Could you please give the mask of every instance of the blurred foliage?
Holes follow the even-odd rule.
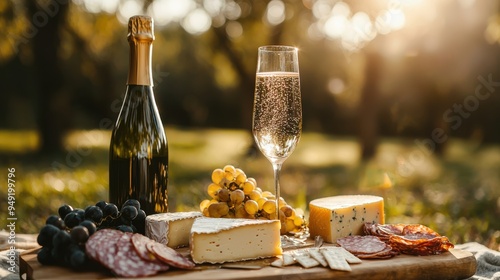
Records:
[[[353,139],[332,137],[323,134],[305,133],[295,152],[290,157],[284,166],[281,177],[282,195],[289,204],[307,210],[308,202],[319,197],[346,194],[375,194],[385,197],[386,223],[418,223],[426,225],[449,237],[455,243],[477,241],[499,251],[500,241],[500,172],[500,145],[480,146],[470,142],[455,139],[451,140],[449,152],[441,159],[425,153],[415,145],[392,139],[383,139],[379,152],[374,159],[364,162],[358,160],[359,149]],[[13,158],[0,165],[5,172],[0,174],[0,180],[6,181],[7,168],[16,168],[16,211],[18,231],[25,233],[36,233],[50,214],[55,214],[60,205],[65,204],[83,208],[108,197],[107,186],[108,175],[107,146],[109,131],[77,131],[65,140],[70,151],[58,157],[44,157],[40,158],[24,157]],[[199,130],[167,128],[170,150],[169,209],[173,211],[197,210],[201,201],[207,198],[206,188],[210,182],[212,170],[230,164],[243,169],[247,175],[255,178],[262,189],[272,191],[273,177],[271,164],[257,151],[248,155],[248,147],[252,141],[247,132],[239,130]],[[3,132],[14,140],[29,136],[32,132]],[[0,207],[6,208],[6,188],[1,188],[0,193]],[[31,145],[26,142],[18,142],[18,150]],[[7,213],[1,210],[0,219],[5,220]],[[93,145],[81,139],[94,139]],[[412,168],[400,169],[405,164]],[[415,155],[421,156],[419,160],[415,160]]]
[[[489,88],[491,95],[477,105],[469,103],[465,114],[459,114],[455,106],[467,106],[481,84],[478,77],[498,83],[500,44],[499,3],[495,1],[444,0],[378,1],[288,0],[260,1],[238,0],[188,0],[180,2],[168,0],[127,1],[123,0],[96,1],[84,0],[48,1],[30,0],[18,1],[8,0],[0,3],[0,27],[7,32],[0,33],[0,74],[4,77],[2,87],[5,109],[0,111],[0,127],[12,129],[37,128],[37,113],[44,110],[62,110],[72,128],[89,128],[110,129],[101,120],[116,117],[124,90],[128,67],[128,47],[126,39],[126,18],[135,13],[147,13],[156,17],[153,69],[156,95],[160,112],[166,124],[191,127],[249,128],[257,47],[266,44],[286,44],[299,46],[305,130],[348,135],[356,134],[362,112],[358,110],[366,77],[367,55],[374,53],[381,57],[375,69],[380,76],[372,90],[381,92],[370,105],[375,108],[373,118],[379,134],[409,137],[428,137],[434,128],[443,127],[450,135],[498,142],[500,137],[495,120],[499,119],[498,85]],[[63,76],[54,78],[64,82],[63,96],[49,108],[37,108],[45,93],[39,92],[33,65],[35,60],[32,42],[62,5],[69,5],[68,13],[60,29],[61,37],[58,65],[63,69]],[[188,23],[203,19],[195,13],[209,16],[209,27],[196,31]],[[41,5],[37,13],[30,14],[26,6],[33,1]],[[456,122],[449,117],[461,117],[463,122],[455,129]],[[450,109],[454,111],[446,119],[444,115]]]

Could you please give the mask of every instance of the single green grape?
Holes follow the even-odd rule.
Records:
[[[269,214],[275,213],[276,211],[276,202],[273,200],[267,200],[263,205],[262,210]]]
[[[264,197],[261,197],[261,198],[257,200],[258,206],[259,206],[259,210],[262,210],[263,209],[263,205],[268,201],[268,199]]]
[[[244,200],[245,199],[245,195],[243,191],[239,189],[236,190],[231,192],[230,195],[230,199],[233,204],[233,205],[237,205],[241,204]]]
[[[253,183],[254,187],[257,187],[257,182],[255,178],[251,177],[247,177],[247,181]]]
[[[273,195],[270,191],[263,191],[261,195],[263,196],[261,197],[269,198],[274,197],[274,193]]]
[[[218,201],[224,202],[228,202],[230,199],[230,193],[228,189],[224,188],[220,188],[218,192],[217,193],[217,197]]]
[[[230,165],[226,165],[223,169],[225,173],[225,179],[227,179],[229,181],[233,181],[235,178],[236,174],[236,170],[234,166]]]
[[[240,185],[241,184],[247,181],[247,178],[245,173],[240,173],[242,174],[238,174],[235,179],[236,184]]]
[[[207,188],[207,193],[211,196],[209,197],[216,198],[217,196],[217,194],[221,188],[221,186],[217,184],[213,183],[211,183]]]
[[[294,211],[292,207],[288,205],[285,205],[280,208],[281,212],[282,210],[284,214],[286,217],[292,217],[292,216],[294,213]]]
[[[210,204],[210,200],[206,199],[202,201],[199,206],[200,206],[200,211],[203,212],[205,208],[206,209]]]
[[[262,197],[261,193],[256,190],[251,191],[248,195],[249,196],[251,200],[257,201],[258,200]]]
[[[258,207],[259,209],[257,202],[254,200],[247,200],[244,205],[245,210],[248,214],[253,215],[255,215],[258,211]]]
[[[298,227],[302,226],[304,224],[304,220],[300,215],[299,217],[298,215],[294,217],[293,220],[295,226]]]
[[[248,180],[241,185],[243,186],[241,186],[245,195],[249,195],[251,192],[255,190],[255,185],[252,181],[248,181]]]
[[[222,169],[218,168],[212,172],[211,178],[213,183],[219,185],[223,178],[225,177],[225,173]]]
[[[228,204],[224,202],[220,202],[218,203],[214,203],[209,205],[208,210],[209,216],[215,218],[219,218],[228,214],[229,210]]]

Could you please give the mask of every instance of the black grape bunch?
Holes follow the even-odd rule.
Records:
[[[70,267],[77,270],[85,268],[89,264],[88,259],[85,253],[85,244],[88,238],[98,230],[109,228],[116,229],[124,232],[128,232],[145,234],[145,227],[146,213],[141,208],[139,201],[133,199],[129,199],[122,205],[120,210],[115,204],[104,201],[99,201],[94,205],[88,206],[84,209],[74,208],[70,205],[65,204],[59,207],[58,211],[58,215],[52,215],[47,218],[46,223],[41,229],[37,238],[37,241],[42,247],[37,256],[39,262],[44,265],[56,265]]]

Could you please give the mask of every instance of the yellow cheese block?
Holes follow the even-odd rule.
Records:
[[[337,239],[351,235],[358,235],[362,234],[363,224],[366,222],[374,222],[383,224],[385,222],[384,213],[384,201],[382,197],[367,195],[345,195],[341,196],[326,197],[314,200],[309,203],[309,209],[310,213],[309,220],[309,229],[311,237],[321,236],[326,242],[335,243]]]
[[[218,263],[257,259],[276,256],[282,254],[280,234],[280,222],[277,220],[263,220],[243,219],[221,218],[197,218],[191,229],[190,253],[194,263]]]
[[[188,246],[191,227],[196,218],[203,216],[201,212],[192,211],[194,212],[174,212],[154,214],[146,216],[146,226],[145,235],[150,238],[156,241],[164,244],[172,248],[176,248],[186,246]]]

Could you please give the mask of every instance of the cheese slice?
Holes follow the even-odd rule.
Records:
[[[282,254],[280,235],[280,222],[277,220],[263,220],[243,219],[221,218],[209,218],[203,217],[195,220],[191,229],[190,251],[192,259],[196,263],[218,263],[257,259],[276,256]]]
[[[384,201],[382,197],[366,195],[346,195],[340,196],[327,197],[314,200],[309,203],[310,216],[309,217],[309,229],[311,237],[321,236],[326,242],[335,243],[337,239],[351,235],[362,235],[363,225],[366,222],[384,223]]]
[[[189,237],[192,224],[196,218],[203,216],[201,212],[173,212],[169,213],[164,213],[149,215],[146,218],[146,224],[145,235],[150,238],[156,241],[166,245],[172,248],[176,248],[190,245],[189,244]]]

